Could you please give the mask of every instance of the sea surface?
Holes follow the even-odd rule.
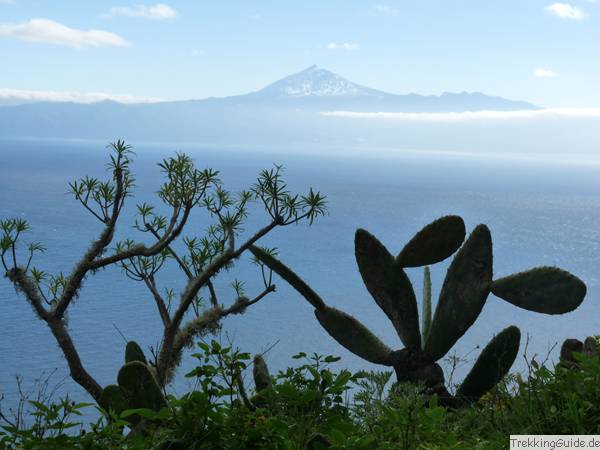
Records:
[[[462,378],[483,346],[498,332],[510,324],[520,326],[524,337],[515,370],[525,370],[524,356],[557,359],[557,346],[566,338],[600,334],[600,159],[533,155],[458,153],[356,149],[352,150],[219,148],[205,146],[133,143],[136,156],[132,167],[136,177],[135,197],[129,201],[118,229],[118,240],[127,237],[143,239],[132,227],[136,201],[160,203],[155,195],[163,178],[156,163],[180,150],[191,155],[200,168],[209,167],[219,170],[226,187],[233,191],[250,188],[260,170],[282,163],[290,190],[305,193],[310,186],[326,194],[330,213],[310,226],[306,224],[277,229],[262,240],[261,245],[278,247],[281,259],[291,266],[330,304],[355,316],[392,348],[402,348],[393,327],[365,289],[358,272],[353,251],[354,231],[360,227],[371,231],[395,254],[424,225],[445,214],[462,215],[469,230],[483,222],[491,228],[494,245],[494,271],[496,278],[539,265],[557,265],[581,277],[589,287],[587,297],[579,310],[560,316],[548,316],[522,310],[491,296],[478,320],[451,352],[469,361],[460,364],[455,377]],[[67,183],[84,175],[106,177],[107,142],[0,140],[0,218],[25,217],[32,227],[25,239],[44,243],[48,252],[35,258],[34,266],[53,273],[69,272],[101,229],[100,224],[67,194]],[[141,283],[130,280],[117,268],[108,268],[88,277],[77,301],[69,309],[69,327],[86,368],[103,385],[112,384],[123,361],[124,341],[117,328],[129,339],[138,341],[147,352],[159,342],[161,325],[151,295]],[[308,303],[276,276],[277,291],[239,316],[225,319],[219,338],[253,354],[270,349],[265,357],[273,373],[297,362],[290,357],[301,351],[342,356],[338,368],[383,370],[354,356],[331,339],[317,322]],[[86,393],[69,379],[66,364],[46,325],[36,318],[30,306],[5,278],[0,278],[0,391],[5,409],[17,404],[16,374],[21,375],[26,390],[44,373],[54,372],[52,383],[65,382],[59,391],[87,401]],[[261,290],[260,274],[245,255],[231,272],[222,274],[217,281],[221,302],[230,303],[235,296],[229,284],[234,278],[244,281],[249,297]],[[186,280],[173,264],[159,275],[160,287],[181,290]],[[252,205],[243,236],[247,236],[269,221],[258,203]],[[195,363],[188,354],[171,389],[181,395],[189,385],[184,375]],[[433,295],[436,300],[450,259],[432,267]],[[193,216],[185,234],[201,236],[209,223],[204,216]],[[421,299],[422,269],[409,269],[417,295]]]

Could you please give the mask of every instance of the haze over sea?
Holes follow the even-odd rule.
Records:
[[[309,227],[304,225],[279,229],[262,240],[261,245],[278,247],[281,258],[296,270],[327,302],[357,317],[391,347],[400,348],[400,343],[389,321],[366,291],[355,264],[353,244],[355,228],[362,227],[373,233],[395,254],[422,226],[445,214],[461,214],[469,231],[480,222],[490,226],[494,243],[494,273],[497,278],[538,265],[557,265],[581,277],[588,285],[588,294],[580,309],[562,316],[548,316],[525,311],[490,296],[480,317],[455,348],[457,355],[473,359],[496,332],[514,323],[529,337],[528,354],[544,358],[553,345],[568,337],[582,338],[600,332],[599,278],[600,233],[600,158],[551,157],[411,151],[335,150],[244,149],[132,142],[137,155],[133,166],[137,187],[118,231],[117,239],[140,236],[132,226],[136,202],[153,201],[162,177],[155,163],[181,149],[195,158],[198,166],[218,169],[227,188],[234,191],[250,187],[259,171],[276,163],[286,165],[285,176],[292,190],[318,189],[328,197],[330,214]],[[0,217],[25,217],[33,227],[27,239],[42,242],[49,250],[36,258],[34,266],[55,273],[62,271],[68,273],[100,229],[100,224],[67,194],[67,183],[84,175],[105,176],[106,142],[78,141],[0,140]],[[143,285],[129,279],[117,268],[109,268],[88,278],[76,304],[70,310],[69,325],[85,365],[103,386],[114,382],[125,344],[115,327],[147,349],[159,340],[160,323],[151,296]],[[274,371],[292,364],[291,356],[300,351],[341,355],[340,366],[356,369],[382,369],[357,358],[333,341],[315,320],[311,306],[276,276],[277,291],[243,314],[225,320],[221,337],[254,354],[274,345],[266,359]],[[57,368],[56,381],[69,374],[66,365],[47,327],[37,319],[29,306],[5,278],[0,281],[0,352],[3,369],[0,373],[0,390],[9,406],[16,400],[15,374],[21,374],[28,385],[43,372]],[[245,255],[231,273],[218,277],[222,303],[232,301],[234,294],[228,285],[233,276],[245,282],[249,296],[260,290],[260,274]],[[163,287],[181,288],[185,280],[173,265],[158,278]],[[258,204],[254,204],[244,230],[246,236],[268,220]],[[450,259],[432,267],[433,297],[435,302]],[[183,375],[193,362],[186,356],[173,389],[182,394],[186,385]],[[208,223],[194,216],[185,235],[201,235]],[[421,299],[422,269],[409,269],[417,295]],[[86,400],[85,392],[67,378],[65,390]],[[522,357],[513,369],[523,370]]]

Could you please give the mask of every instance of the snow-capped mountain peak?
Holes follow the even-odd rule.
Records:
[[[277,81],[269,85],[256,93],[265,96],[283,98],[320,97],[346,97],[369,96],[380,96],[385,94],[381,92],[355,84],[334,73],[313,65],[302,71]]]

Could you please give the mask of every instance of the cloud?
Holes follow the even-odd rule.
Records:
[[[343,50],[352,51],[360,49],[360,45],[355,43],[338,43],[332,42],[328,44],[327,44],[326,48],[330,50],[339,50],[339,49]]]
[[[153,103],[161,101],[162,99],[138,97],[128,94],[115,94],[90,92],[90,93],[74,92],[44,91],[6,89],[0,88],[0,102],[5,103],[18,104],[36,102],[70,102],[86,104],[104,101],[112,101],[125,104],[142,103]]]
[[[400,10],[389,5],[385,4],[379,4],[374,7],[374,11],[376,15],[391,16],[397,16],[400,14]]]
[[[170,20],[174,19],[179,15],[178,12],[171,7],[165,4],[160,3],[155,5],[137,5],[132,7],[126,6],[116,6],[111,8],[109,14],[110,17],[121,16],[147,19],[150,20]]]
[[[560,117],[587,118],[600,118],[600,108],[548,108],[550,109],[506,111],[478,111],[456,112],[428,113],[386,112],[366,112],[338,111],[320,112],[321,116],[360,119],[380,119],[419,122],[454,122],[522,119],[549,118]]]
[[[16,24],[0,24],[0,37],[12,37],[23,41],[30,42],[60,45],[76,48],[109,46],[126,47],[130,47],[132,44],[118,35],[107,31],[90,29],[91,30],[81,30],[68,27],[58,22],[47,19],[32,19],[28,22]]]
[[[5,4],[13,4],[16,2],[13,0],[0,0],[0,5]]]
[[[554,71],[550,69],[544,68],[538,68],[534,71],[534,75],[535,77],[544,78],[553,78],[557,76],[558,74]]]
[[[577,7],[567,3],[553,3],[555,4],[548,5],[545,9],[547,12],[558,17],[562,19],[573,20],[582,20],[586,17],[586,13],[581,9]]]

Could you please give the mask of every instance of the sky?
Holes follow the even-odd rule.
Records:
[[[238,0],[149,2],[118,0],[112,1],[0,0],[0,94],[32,95],[30,91],[42,91],[46,96],[118,95],[125,101],[218,97],[248,93],[315,63],[359,84],[394,93],[440,94],[444,92],[476,91],[534,103],[545,107],[600,107],[600,0],[571,0],[567,3],[545,0],[464,0],[376,1],[328,0],[295,2]]]

